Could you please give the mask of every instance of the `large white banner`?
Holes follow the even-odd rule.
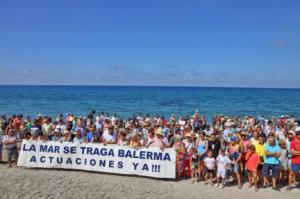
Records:
[[[69,143],[32,141],[23,140],[18,162],[18,166],[48,168],[56,168],[71,169],[95,171],[111,173],[146,176],[158,178],[175,178],[176,160],[176,152],[171,148],[167,148],[162,150],[158,148],[145,148],[135,149],[128,147],[123,147],[115,145],[91,144],[81,143],[83,144],[73,143]]]

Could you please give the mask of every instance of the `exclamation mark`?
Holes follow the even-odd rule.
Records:
[[[157,168],[157,172],[160,172],[160,165],[158,165]]]
[[[152,165],[152,172],[155,172],[155,165]]]

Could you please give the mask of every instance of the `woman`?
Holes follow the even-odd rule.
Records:
[[[191,135],[190,133],[186,133],[185,135],[185,139],[183,141],[186,151],[185,160],[185,164],[184,168],[188,167],[188,177],[191,177],[191,160],[193,153],[193,149],[195,146],[194,140],[193,140]]]
[[[73,143],[83,143],[85,141],[83,137],[82,138],[81,130],[79,129],[75,131],[75,137],[73,139]]]
[[[205,133],[202,131],[196,141],[196,145],[197,151],[199,158],[198,168],[199,178],[203,177],[204,179],[205,175],[205,170],[204,161],[203,161],[206,156],[207,150],[208,152],[208,147],[207,140],[205,138]]]
[[[165,148],[170,147],[170,145],[166,137],[163,137],[163,132],[161,128],[158,128],[155,132],[155,136],[153,140],[149,142],[149,147],[160,147],[161,149]]]
[[[59,141],[62,143],[69,142],[70,140],[70,132],[67,130],[65,130],[63,134],[63,138],[62,136]]]
[[[238,188],[242,188],[241,182],[240,169],[240,161],[242,156],[241,151],[240,141],[236,138],[238,137],[232,137],[230,138],[231,142],[229,145],[229,150],[228,148],[229,156],[229,157],[232,163],[233,169],[233,175],[234,173],[237,180],[238,184]]]
[[[176,152],[176,159],[177,177],[177,181],[183,174],[184,176],[185,169],[184,165],[185,161],[185,157],[186,151],[184,144],[181,141],[181,136],[179,135],[175,135],[175,139],[173,147]]]
[[[11,129],[7,132],[9,133],[3,138],[3,144],[5,145],[7,152],[7,156],[9,164],[9,167],[13,166],[12,165],[12,157],[14,157],[15,163],[17,165],[18,156],[17,143],[17,139],[15,135],[14,136],[14,131],[15,130]]]

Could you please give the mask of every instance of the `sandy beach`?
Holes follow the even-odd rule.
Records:
[[[262,198],[283,199],[289,198],[290,199],[299,198],[300,193],[300,189],[295,189],[289,192],[283,189],[279,192],[274,191],[270,188],[266,189],[261,189],[256,193],[253,188],[249,189],[245,183],[242,189],[238,189],[237,186],[225,187],[222,191],[209,185],[204,185],[200,183],[191,184],[190,180],[183,180],[178,182],[174,181],[161,180],[141,177],[116,175],[90,172],[80,171],[41,169],[19,168],[15,167],[8,169],[6,164],[0,164],[0,199],[28,198],[32,199],[55,198],[105,198],[109,199],[116,198],[128,198],[132,199],[137,198],[156,198],[171,199],[175,198],[182,199],[223,198],[239,199],[242,195],[244,199],[253,198],[258,199]]]

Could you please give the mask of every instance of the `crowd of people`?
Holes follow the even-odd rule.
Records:
[[[120,119],[115,113],[110,117],[108,113],[102,112],[98,114],[93,110],[87,117],[78,116],[68,113],[64,116],[60,114],[55,118],[39,115],[34,119],[20,115],[14,115],[10,117],[2,116],[0,122],[0,159],[2,163],[2,148],[6,149],[9,167],[13,165],[13,160],[17,160],[18,156],[17,143],[23,139],[64,142],[113,144],[134,147],[154,147],[167,148],[172,147],[176,152],[176,173],[177,179],[186,178],[191,178],[191,183],[200,182],[214,186],[221,189],[225,186],[236,184],[241,189],[247,178],[249,188],[254,185],[254,190],[270,187],[279,192],[283,186],[288,190],[296,188],[300,167],[300,123],[294,116],[285,116],[269,118],[249,116],[239,117],[240,116],[215,115],[212,119],[212,123],[208,124],[206,118],[197,111],[193,115],[176,118],[174,114],[167,119],[158,115],[150,116],[134,115],[126,120]]]

